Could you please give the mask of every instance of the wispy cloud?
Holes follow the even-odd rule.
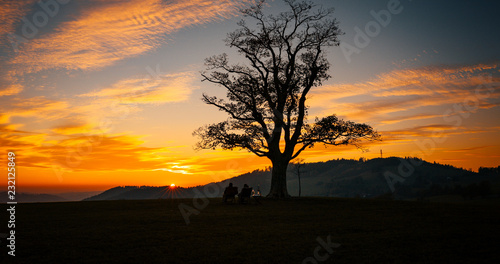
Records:
[[[19,84],[11,84],[4,88],[5,89],[0,90],[0,97],[3,96],[7,96],[14,95],[19,93],[23,90],[23,86]]]
[[[63,101],[48,99],[42,95],[37,97],[27,98],[15,98],[9,101],[9,105],[0,106],[0,110],[3,112],[2,119],[8,121],[13,117],[37,117],[41,120],[54,120],[59,119],[68,115],[69,114],[65,111],[69,109],[69,106],[67,102]]]
[[[58,141],[56,145],[46,146],[40,150],[45,156],[44,161],[40,163],[47,167],[57,166],[74,171],[89,170],[150,170],[158,167],[170,160],[163,154],[169,152],[167,148],[155,148],[142,146],[143,142],[139,136],[117,135],[102,134],[100,135],[85,135],[69,136],[62,140]]]
[[[192,82],[195,73],[188,72],[170,74],[160,74],[155,79],[135,77],[119,81],[106,88],[71,98],[49,99],[43,96],[28,98],[13,98],[8,105],[1,107],[0,124],[2,148],[12,147],[23,153],[23,161],[21,165],[25,167],[50,168],[54,166],[67,171],[98,170],[152,170],[166,168],[175,172],[183,170],[189,173],[189,169],[172,166],[166,167],[167,162],[177,162],[174,156],[164,154],[170,152],[169,148],[157,147],[144,147],[140,136],[135,136],[119,134],[110,134],[120,118],[125,118],[135,111],[140,111],[140,105],[169,103],[187,100],[194,86]],[[15,117],[32,118],[31,121],[23,120],[22,124],[14,125]],[[30,132],[18,129],[26,125],[30,126]],[[38,123],[38,129],[33,129],[33,123]]]
[[[24,86],[20,84],[18,80],[13,71],[3,71],[3,65],[0,65],[0,97],[7,96],[15,95],[20,93],[24,90]]]
[[[15,151],[17,155],[22,153],[23,157],[28,157],[41,155],[36,151],[37,148],[41,148],[46,139],[47,135],[42,133],[38,133],[25,131],[19,129],[17,125],[0,124],[0,150],[5,153],[8,151]],[[6,159],[5,157],[1,157],[0,160]],[[16,161],[16,164],[19,164],[19,161]]]
[[[398,123],[404,121],[421,120],[426,119],[430,119],[440,117],[442,117],[442,115],[430,114],[417,114],[413,115],[410,115],[400,116],[383,120],[381,123],[386,124],[391,124]]]
[[[436,124],[432,124],[430,125],[420,126],[416,126],[407,128],[388,131],[384,131],[382,135],[392,136],[405,137],[409,137],[414,139],[430,137],[437,136],[442,137],[458,133],[463,133],[465,128],[458,128],[454,126],[450,125]]]
[[[416,142],[424,140],[433,140],[437,144],[442,144],[447,141],[451,141],[451,137],[461,137],[464,141],[466,135],[488,133],[492,132],[492,129],[475,127],[460,127],[444,124],[428,124],[430,125],[416,126],[384,131],[380,131],[384,144],[391,144],[397,142]]]
[[[445,150],[445,152],[451,152],[466,153],[473,152],[477,150],[482,150],[487,148],[491,148],[493,146],[479,146],[475,147],[465,148],[457,149],[453,149]]]
[[[178,0],[165,2],[160,0],[137,0],[133,1],[94,1],[90,3],[82,4],[80,12],[74,19],[60,23],[52,32],[31,40],[23,46],[18,55],[10,63],[21,67],[23,71],[32,72],[48,69],[71,69],[94,70],[111,65],[121,60],[143,54],[160,46],[168,34],[173,33],[183,28],[206,23],[231,17],[235,14],[237,9],[244,6],[249,1],[224,0],[220,1],[198,0],[182,1]]]
[[[1,145],[0,149],[16,151],[17,155],[22,156],[17,163],[19,166],[26,167],[46,168],[50,169],[56,167],[68,171],[77,171],[88,170],[92,171],[101,170],[150,170],[161,167],[167,162],[172,161],[167,154],[171,151],[167,148],[155,148],[142,146],[143,142],[138,136],[99,134],[90,134],[62,135],[63,139],[50,139],[51,135],[44,133],[29,132],[20,130],[11,125],[0,125],[0,141]]]
[[[195,75],[193,72],[181,72],[183,73],[169,74],[163,74],[154,79],[143,78],[139,77],[131,78],[119,81],[110,87],[101,90],[80,95],[80,97],[91,97],[105,99],[115,101],[124,104],[148,104],[174,102],[178,102],[187,100],[193,88],[195,87],[192,81]]]
[[[13,33],[17,24],[21,22],[21,18],[30,10],[30,7],[37,1],[33,0],[21,0],[23,1],[15,0],[5,0],[0,2],[0,24],[2,25],[0,28],[0,44],[6,47],[10,47],[9,38],[7,38],[7,33]]]
[[[77,123],[74,121],[71,123],[62,125],[54,127],[52,130],[53,133],[60,135],[68,135],[83,134],[87,134],[91,133],[95,131],[95,127],[90,124],[86,123],[79,122],[81,123]]]
[[[488,98],[481,98],[478,103],[478,108],[488,109],[499,105],[500,92],[498,88],[500,84],[500,79],[497,73],[499,66],[496,62],[489,64],[484,64],[461,66],[440,66],[415,69],[395,70],[378,76],[373,80],[360,83],[325,86],[315,90],[311,95],[310,106],[322,108],[322,115],[334,113],[351,118],[374,121],[385,123],[393,123],[397,121],[412,120],[431,118],[433,114],[426,114],[402,115],[400,120],[394,120],[394,114],[426,106],[440,106],[461,103],[469,99],[477,98],[476,90],[482,94],[488,94]],[[490,76],[493,71],[494,75]]]

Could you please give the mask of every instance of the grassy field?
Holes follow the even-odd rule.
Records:
[[[322,261],[316,263],[500,263],[498,244],[500,233],[500,206],[496,203],[439,203],[349,199],[304,198],[281,201],[264,200],[262,205],[222,204],[219,199],[211,199],[207,206],[189,217],[191,224],[187,225],[178,208],[179,203],[194,207],[193,200],[151,200],[18,204],[16,211],[16,257],[8,257],[3,238],[0,262],[5,263],[304,263],[313,263],[315,251]],[[318,238],[327,241],[330,235],[330,241],[341,245],[330,254],[319,246]],[[0,208],[5,213],[7,206],[3,203]],[[0,232],[6,232],[3,226]]]

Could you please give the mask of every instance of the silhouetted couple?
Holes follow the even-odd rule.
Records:
[[[236,196],[237,195],[238,195],[238,199],[240,203],[242,203],[246,200],[249,200],[252,190],[253,189],[246,184],[245,184],[240,193],[238,193],[238,187],[234,187],[232,183],[229,183],[229,186],[225,188],[225,190],[223,196],[223,202],[225,203],[229,201],[234,201]]]

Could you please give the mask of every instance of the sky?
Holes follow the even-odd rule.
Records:
[[[197,139],[191,133],[201,126],[226,120],[228,116],[201,101],[202,94],[225,95],[223,88],[201,81],[205,58],[227,52],[230,61],[244,63],[243,59],[223,42],[226,34],[237,29],[237,22],[242,19],[239,10],[253,4],[254,0],[168,0],[136,0],[128,1],[106,0],[74,1],[66,0],[18,1],[0,1],[0,162],[6,164],[9,150],[16,154],[16,191],[46,193],[104,190],[115,186],[136,185],[163,186],[173,184],[186,187],[218,181],[272,165],[266,158],[259,158],[243,150],[194,150]],[[410,156],[473,170],[500,165],[500,66],[499,1],[356,0],[352,1],[312,1],[327,8],[333,7],[341,30],[340,45],[327,50],[332,78],[309,93],[309,120],[335,113],[343,119],[369,124],[382,135],[382,141],[364,144],[361,150],[353,146],[332,147],[316,146],[300,155],[307,163],[342,158],[349,159]],[[284,10],[283,1],[266,1],[265,12],[276,14]],[[5,179],[0,186],[8,185]]]

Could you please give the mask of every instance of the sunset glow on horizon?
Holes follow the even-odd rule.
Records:
[[[1,1],[0,6],[0,58],[0,96],[1,162],[7,165],[7,152],[16,153],[17,192],[50,193],[103,190],[117,186],[148,186],[188,187],[220,181],[247,172],[272,166],[269,161],[242,150],[194,150],[197,139],[191,134],[199,127],[227,119],[226,115],[201,101],[202,94],[225,96],[223,88],[201,81],[205,58],[224,53],[235,63],[247,62],[223,43],[226,34],[238,28],[237,23],[242,17],[237,10],[254,4],[252,0],[126,1],[110,0],[74,1],[43,1],[54,4],[50,8],[32,1]],[[349,159],[410,156],[477,171],[479,167],[495,167],[500,165],[500,37],[496,28],[500,21],[496,11],[500,5],[492,2],[476,3],[465,1],[435,3],[401,0],[389,19],[381,22],[380,16],[391,1],[315,1],[316,4],[334,8],[342,30],[341,45],[328,51],[332,78],[309,93],[309,121],[335,113],[341,118],[370,125],[381,134],[383,140],[366,144],[360,150],[353,146],[325,147],[319,144],[300,155],[307,163],[342,158]],[[282,1],[267,1],[266,11],[278,14],[283,8]]]

